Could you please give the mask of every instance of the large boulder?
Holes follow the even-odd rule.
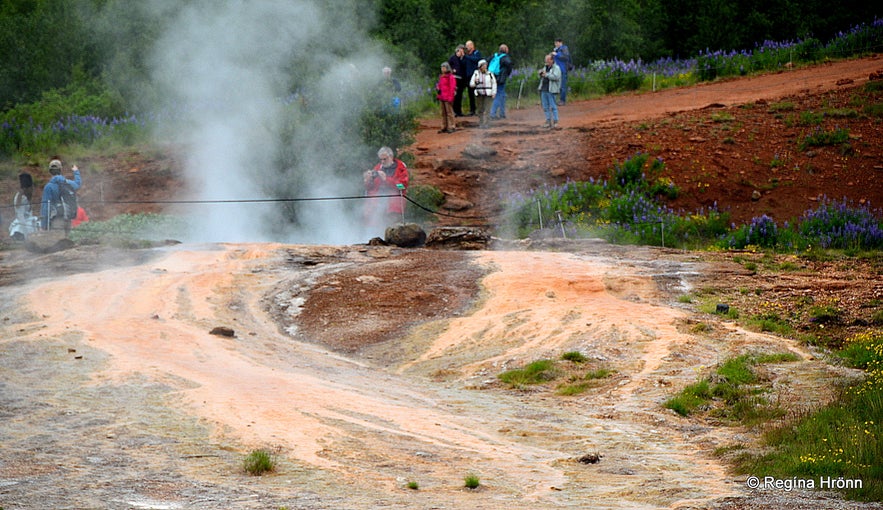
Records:
[[[385,231],[384,241],[389,244],[401,247],[416,247],[421,246],[425,243],[427,236],[424,230],[417,223],[405,223],[389,227]]]
[[[491,239],[490,235],[482,229],[477,227],[439,227],[432,230],[426,238],[426,247],[431,248],[456,249],[469,250],[486,250]]]

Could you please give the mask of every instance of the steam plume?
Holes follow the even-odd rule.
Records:
[[[347,18],[342,14],[359,12],[350,1],[264,0],[257,2],[233,1],[196,1],[178,8],[155,49],[152,64],[154,80],[168,91],[168,104],[173,105],[177,120],[171,135],[185,147],[189,198],[210,201],[232,201],[250,199],[354,196],[360,193],[360,173],[373,161],[353,162],[350,155],[364,151],[351,134],[363,105],[363,89],[381,78],[382,55],[359,27],[365,20]],[[198,220],[192,241],[269,241],[319,243],[345,243],[366,241],[369,233],[361,227],[359,201],[312,201],[299,204],[281,203],[229,203],[195,206],[188,212]]]

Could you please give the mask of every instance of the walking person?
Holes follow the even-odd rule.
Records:
[[[497,86],[496,95],[491,106],[490,119],[502,119],[506,118],[506,84],[514,66],[511,58],[509,55],[509,50],[507,44],[501,44],[495,58],[499,55],[499,60],[498,71],[494,73]]]
[[[470,88],[475,91],[475,97],[477,105],[477,111],[479,118],[479,127],[483,129],[489,128],[489,122],[488,117],[491,104],[496,94],[497,88],[496,81],[494,75],[488,71],[488,66],[487,61],[481,60],[478,64],[478,68],[472,76],[470,83]]]
[[[569,71],[573,69],[572,58],[569,49],[564,43],[562,38],[557,38],[554,43],[554,48],[552,52],[553,57],[561,72],[560,94],[559,105],[566,105],[567,83],[567,76]]]
[[[457,83],[450,66],[448,62],[441,63],[441,73],[436,86],[437,92],[437,97],[441,104],[442,122],[442,128],[438,133],[453,133],[456,127],[453,107],[453,103],[456,93],[457,87]]]
[[[483,58],[480,52],[475,47],[473,41],[469,40],[465,44],[464,65],[465,69],[465,75],[468,79],[473,76],[478,67],[478,64]],[[476,100],[475,89],[469,84],[469,115],[472,116],[476,115]]]
[[[558,120],[557,95],[559,91],[561,76],[561,72],[559,67],[554,61],[552,53],[546,55],[544,67],[539,70],[540,82],[538,89],[540,93],[542,106],[545,116],[546,121],[543,127],[553,129],[557,127]]]
[[[462,44],[457,46],[453,55],[448,59],[448,63],[456,80],[456,91],[452,106],[455,117],[463,117],[462,102],[464,92],[468,87],[468,83],[470,75],[466,75],[465,63],[464,59],[465,53],[465,45]]]

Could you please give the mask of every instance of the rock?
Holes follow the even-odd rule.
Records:
[[[218,336],[231,337],[235,337],[235,331],[228,327],[223,326],[219,326],[214,328],[210,332],[210,334]]]
[[[471,202],[463,199],[450,197],[446,197],[444,202],[441,206],[443,209],[451,211],[461,211],[473,208],[474,204]]]
[[[751,199],[752,201],[756,201],[760,200],[760,199],[762,195],[761,195],[760,191],[756,190],[754,190],[751,195]]]
[[[65,236],[63,230],[55,230],[51,231],[42,231],[28,236],[24,246],[27,251],[34,253],[46,254],[53,253],[73,248],[76,244]]]
[[[496,150],[492,148],[481,145],[475,144],[468,144],[464,149],[462,153],[465,156],[476,159],[488,159],[492,157],[497,154]]]
[[[421,246],[425,243],[427,236],[425,232],[418,224],[412,223],[406,223],[387,228],[385,232],[384,242],[400,247],[414,247]]]
[[[458,249],[469,250],[481,250],[486,249],[491,238],[483,229],[475,227],[439,227],[432,230],[426,238],[426,246],[430,248]]]
[[[583,464],[594,464],[600,462],[602,456],[598,453],[590,453],[585,455],[584,455],[577,459],[577,461]]]

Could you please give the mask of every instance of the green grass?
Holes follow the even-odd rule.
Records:
[[[265,449],[259,449],[253,451],[246,456],[243,463],[243,467],[246,472],[255,476],[259,476],[265,473],[275,471],[275,461],[271,452]]]
[[[577,375],[571,376],[569,383],[563,384],[557,388],[556,393],[561,396],[571,396],[583,393],[589,389],[598,385],[598,381],[608,378],[614,373],[612,370],[601,368],[602,369],[591,370],[581,375]]]
[[[570,351],[562,354],[561,359],[564,360],[571,361],[577,363],[582,363],[587,361],[587,357],[578,351]]]
[[[761,477],[769,476],[781,479],[797,477],[814,480],[818,486],[819,480],[826,478],[861,481],[861,487],[839,489],[847,499],[883,502],[883,465],[879,461],[883,456],[883,331],[867,331],[845,340],[838,354],[849,366],[865,370],[865,377],[844,387],[834,401],[814,411],[800,413],[764,433],[761,453],[744,452],[734,458],[737,472]],[[755,359],[771,362],[791,361],[790,353],[760,355]]]
[[[469,489],[477,489],[480,485],[480,478],[477,474],[471,473],[464,476],[464,486]]]
[[[515,387],[520,387],[544,383],[553,380],[559,373],[554,360],[544,359],[530,363],[523,368],[510,370],[499,374],[498,378],[503,382]]]
[[[408,481],[406,487],[412,490],[419,490],[419,483],[415,481]]]
[[[667,400],[663,406],[682,416],[688,416],[700,410],[712,411],[713,415],[731,422],[752,426],[783,416],[784,412],[779,406],[772,404],[760,394],[766,391],[753,367],[760,364],[793,361],[799,358],[791,353],[774,353],[772,354],[747,354],[726,360],[715,369],[714,374],[686,387],[678,394]]]

